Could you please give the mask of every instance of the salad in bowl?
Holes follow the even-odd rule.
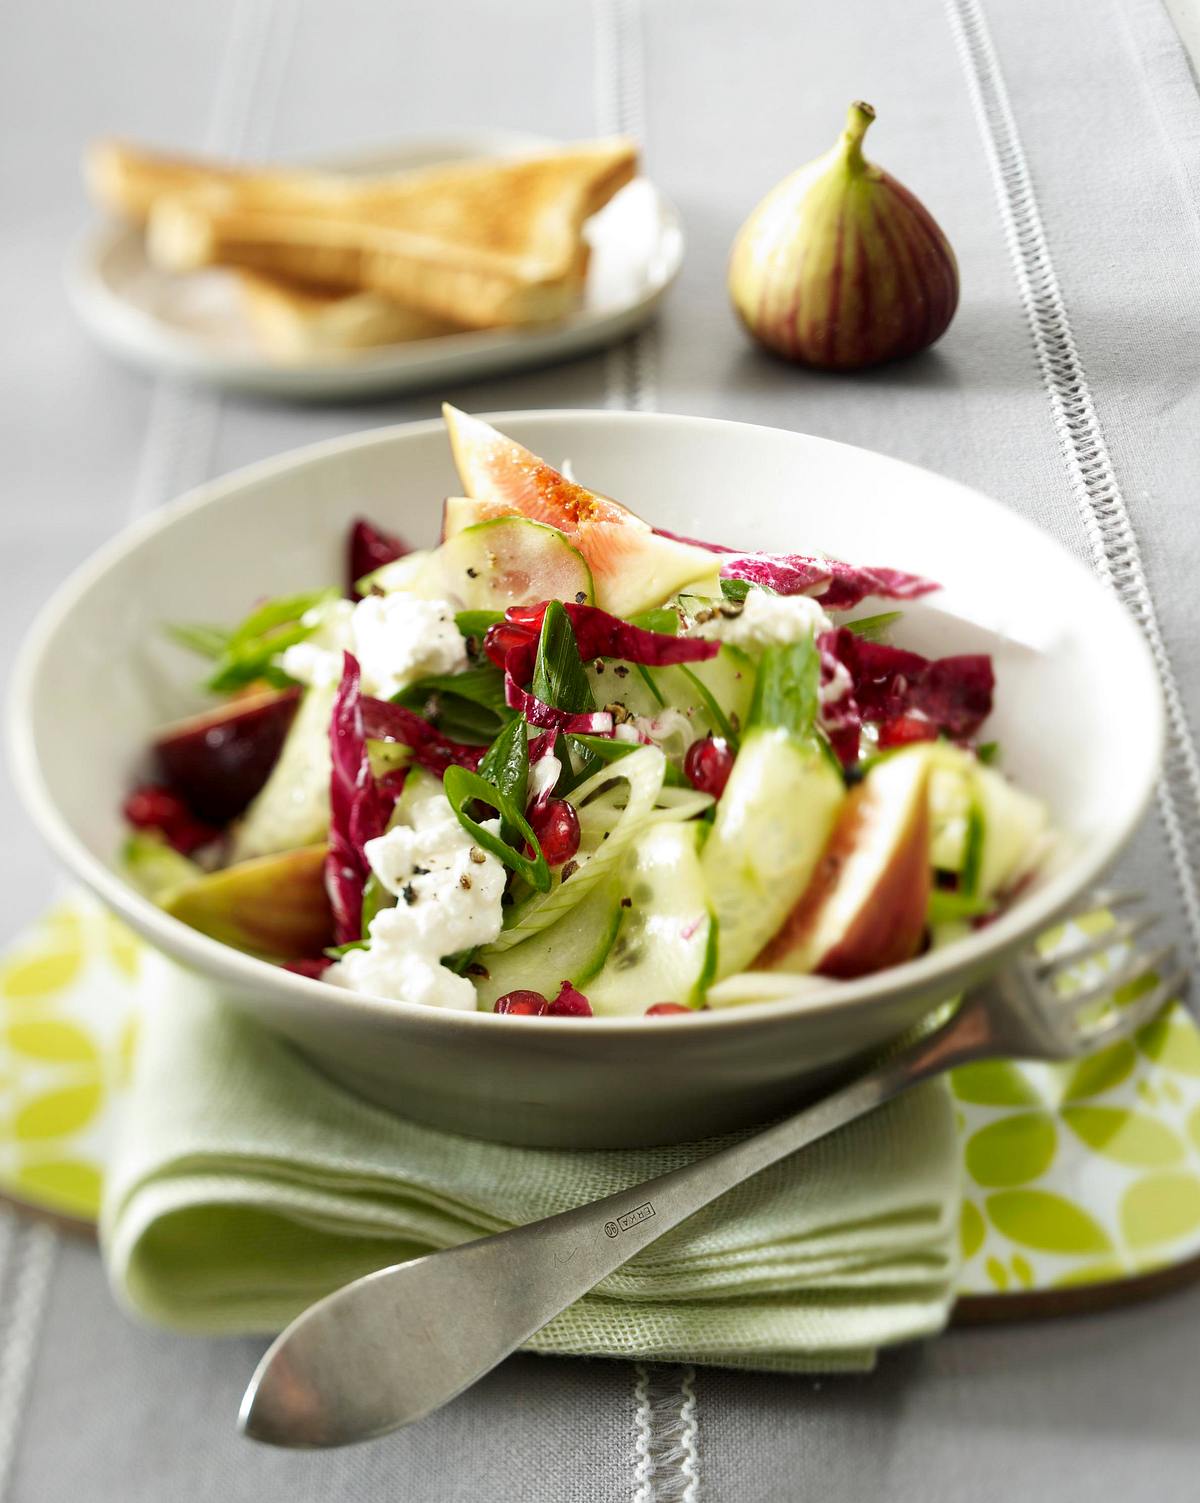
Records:
[[[124,869],[140,889],[185,924],[259,958],[378,999],[521,1016],[660,1016],[735,1005],[799,989],[805,976],[854,979],[899,965],[992,921],[1040,868],[1052,839],[1046,806],[1006,778],[986,728],[996,689],[991,659],[980,652],[931,658],[902,647],[904,603],[937,592],[937,582],[893,568],[854,565],[813,552],[759,553],[667,534],[477,419],[448,407],[444,412],[463,494],[444,501],[441,543],[419,551],[365,519],[350,529],[346,578],[300,595],[257,601],[238,625],[177,623],[172,636],[205,658],[215,708],[163,728],[149,750],[147,775],[127,794]]]

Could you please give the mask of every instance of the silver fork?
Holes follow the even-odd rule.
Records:
[[[1094,1051],[1136,1031],[1182,990],[1186,981],[1169,946],[1141,956],[1131,943],[1155,919],[1132,913],[1098,935],[1047,959],[1029,951],[954,1007],[947,1005],[868,1073],[759,1133],[667,1174],[564,1213],[366,1275],[315,1304],[288,1326],[265,1353],[244,1396],[238,1423],[248,1437],[285,1447],[327,1447],[367,1439],[421,1419],[465,1390],[596,1284],[656,1239],[744,1180],[921,1082],[958,1065],[995,1057],[1064,1060]],[[1062,982],[1074,966],[1120,948],[1127,950],[1102,979],[1067,992]],[[1136,902],[1136,894],[1101,892],[1076,917],[1104,908],[1123,911]],[[1140,986],[1147,988],[1121,1006],[1105,1000]]]

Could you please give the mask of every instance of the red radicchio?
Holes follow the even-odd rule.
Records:
[[[348,573],[348,596],[353,599],[360,598],[356,583],[366,575],[408,554],[412,549],[399,538],[384,531],[365,519],[359,518],[353,522],[347,541]]]
[[[613,715],[607,711],[575,713],[548,705],[518,684],[510,674],[506,672],[505,695],[508,706],[522,714],[529,724],[549,730],[585,734],[610,735],[613,729]]]
[[[320,979],[333,962],[328,956],[305,958],[282,963],[282,969],[312,979]]]
[[[719,651],[720,644],[715,641],[675,636],[634,626],[600,608],[566,602],[564,608],[573,628],[580,657],[585,662],[598,657],[620,658],[649,666],[660,666],[712,659]],[[546,603],[534,606],[509,608],[505,622],[510,634],[514,627],[528,634],[523,642],[508,635],[503,639],[505,644],[504,666],[511,679],[519,685],[527,681],[532,674]]]
[[[331,816],[329,848],[325,869],[326,886],[334,916],[336,941],[341,945],[358,939],[361,934],[363,888],[370,873],[364,850],[366,842],[384,833],[404,776],[385,779],[386,787],[373,775],[367,751],[363,709],[366,702],[360,691],[360,666],[355,658],[346,652],[341,682],[336,696],[330,726],[331,773]]]
[[[890,568],[850,565],[837,560],[796,554],[753,554],[734,558],[721,565],[720,573],[723,578],[738,579],[766,587],[781,595],[810,594],[828,609],[847,610],[871,595],[904,600],[914,599],[941,588],[931,580]]]
[[[864,720],[896,728],[880,738],[883,746],[917,738],[912,716],[923,717],[933,733],[942,732],[959,739],[974,734],[991,711],[994,676],[990,657],[979,654],[930,660],[906,650],[862,638],[846,627],[820,637],[824,681],[831,682],[839,662],[849,674],[852,686],[847,693],[823,707],[822,723],[842,763],[857,761],[859,733]]]
[[[486,751],[485,747],[467,745],[447,738],[416,712],[403,706],[364,695],[361,700],[361,713],[365,737],[374,740],[396,742],[407,746],[413,751],[415,764],[440,777],[449,766],[456,764],[475,771]]]

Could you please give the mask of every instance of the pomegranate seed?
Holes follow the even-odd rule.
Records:
[[[647,1007],[645,1011],[645,1016],[661,1016],[687,1013],[694,1010],[674,1002],[660,1002]]]
[[[549,1004],[548,1013],[553,1016],[588,1017],[593,1015],[591,1006],[586,996],[571,985],[569,981],[563,980],[558,996]]]
[[[557,868],[569,861],[578,851],[581,835],[578,817],[573,806],[567,800],[551,798],[530,808],[527,817],[550,867]]]
[[[181,798],[161,785],[148,784],[136,788],[126,799],[123,810],[125,819],[136,828],[158,830],[171,846],[182,854],[187,855],[217,838],[219,831],[195,818]]]
[[[719,799],[723,793],[733,767],[734,757],[732,752],[724,738],[710,735],[694,743],[688,749],[684,759],[684,773],[696,789]]]
[[[540,632],[546,609],[545,602],[534,605],[509,607],[504,614],[506,622],[522,626],[530,630],[535,635]]]
[[[513,649],[527,645],[532,641],[531,633],[519,626],[501,622],[494,624],[487,629],[483,639],[483,649],[485,654],[494,665],[501,669],[505,668],[507,654]]]
[[[548,1009],[547,999],[541,994],[531,990],[515,990],[497,999],[494,1005],[494,1012],[515,1015],[545,1015]]]
[[[939,729],[931,722],[914,716],[902,715],[882,724],[878,731],[878,747],[884,749],[937,739]]]

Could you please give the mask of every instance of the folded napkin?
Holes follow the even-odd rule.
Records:
[[[101,1228],[108,1273],[120,1301],[148,1320],[195,1333],[274,1332],[316,1299],[367,1271],[540,1217],[619,1190],[709,1152],[722,1141],[646,1150],[585,1152],[514,1148],[425,1128],[362,1103],[323,1077],[294,1050],[224,1005],[209,985],[156,958],[146,967],[147,999],[135,1073],[104,1187]],[[866,1369],[881,1346],[935,1333],[949,1317],[957,1268],[960,1157],[950,1100],[940,1081],[913,1092],[753,1179],[658,1241],[531,1339],[530,1349],[547,1353],[662,1359],[794,1371]]]

